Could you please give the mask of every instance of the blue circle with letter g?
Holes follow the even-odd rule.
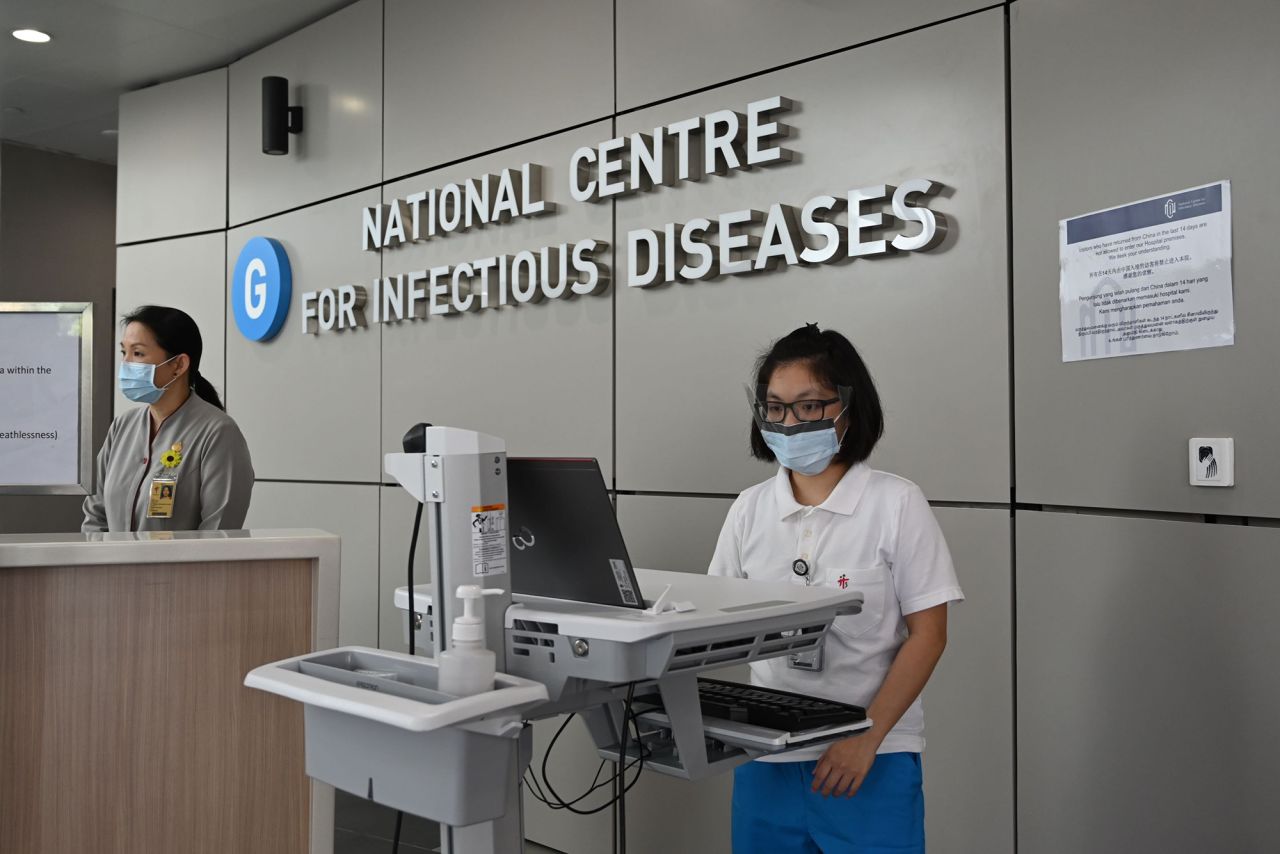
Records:
[[[231,284],[231,303],[236,325],[246,338],[253,341],[266,341],[278,334],[285,321],[291,297],[292,283],[289,259],[281,243],[275,239],[263,237],[253,237],[245,244],[236,261]]]

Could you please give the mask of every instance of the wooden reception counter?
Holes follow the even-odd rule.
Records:
[[[320,531],[293,530],[156,534],[0,535],[0,852],[138,854],[170,852],[325,854],[332,849],[332,791],[305,777],[302,706],[243,686],[244,675],[258,664],[337,645],[340,540]]]

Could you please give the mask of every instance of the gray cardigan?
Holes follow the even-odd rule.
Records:
[[[189,530],[233,530],[242,528],[250,503],[254,474],[246,441],[232,417],[192,393],[186,402],[162,423],[154,441],[150,443],[150,415],[148,406],[141,406],[115,418],[97,458],[96,491],[84,500],[82,532],[172,531]],[[151,484],[156,477],[170,477],[176,480],[172,518],[147,518]],[[165,467],[161,458],[176,442],[181,444],[181,462],[174,468]]]

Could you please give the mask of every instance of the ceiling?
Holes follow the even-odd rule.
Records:
[[[0,139],[111,163],[117,160],[116,138],[109,133],[117,128],[117,101],[122,93],[223,66],[350,4],[354,0],[0,0]],[[29,44],[14,39],[9,33],[18,28],[35,28],[53,36],[48,44]]]

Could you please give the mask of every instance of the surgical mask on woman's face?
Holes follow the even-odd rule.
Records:
[[[835,419],[823,419],[815,422],[803,422],[787,426],[780,424],[769,424],[760,426],[762,439],[772,452],[781,466],[798,474],[810,476],[819,474],[827,468],[840,449],[840,440],[836,432]]]
[[[842,438],[836,431],[836,421],[848,411],[852,391],[847,387],[838,387],[834,398],[783,404],[779,401],[769,401],[767,386],[752,387],[748,385],[744,387],[755,423],[765,444],[773,453],[778,463],[785,468],[796,473],[808,476],[819,474],[827,468],[839,451]],[[826,406],[838,401],[843,404],[841,410],[832,417],[810,421],[798,420],[790,424],[785,423],[788,409],[795,419],[805,418],[814,407],[796,408],[802,402],[821,405],[817,411],[826,412]],[[781,405],[781,413],[769,411]]]
[[[142,362],[133,362],[125,361],[121,363],[118,375],[120,390],[127,399],[134,402],[151,404],[159,400],[163,395],[166,389],[176,381],[176,377],[163,387],[157,387],[154,383],[155,369],[178,357],[174,356],[158,365]]]

